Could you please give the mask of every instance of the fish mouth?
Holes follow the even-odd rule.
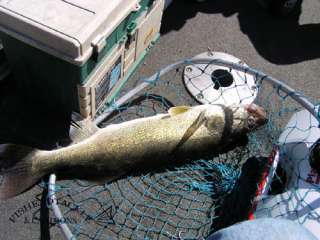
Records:
[[[264,125],[268,122],[267,114],[265,110],[261,107],[253,103],[245,106],[244,105],[245,111],[246,109],[248,115],[247,120],[245,125],[245,129],[248,131],[251,131],[256,129]]]

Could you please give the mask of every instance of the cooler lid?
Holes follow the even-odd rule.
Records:
[[[84,62],[91,56],[94,46],[102,49],[104,40],[132,11],[137,11],[140,7],[139,0],[39,0],[0,0],[0,30],[31,45],[72,63],[80,65]]]

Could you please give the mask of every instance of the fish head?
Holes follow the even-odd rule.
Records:
[[[266,124],[267,122],[267,115],[266,111],[262,107],[252,103],[253,104],[243,105],[239,105],[231,106],[230,108],[232,112],[233,117],[232,118],[232,132],[235,133],[247,133],[253,131]]]
[[[247,131],[257,130],[256,129],[266,124],[268,120],[266,111],[262,107],[252,103],[253,104],[245,105],[244,107],[247,113],[247,116],[245,128]]]

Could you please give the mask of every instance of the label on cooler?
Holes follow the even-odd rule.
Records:
[[[98,109],[109,93],[121,77],[121,59],[122,57],[120,56],[117,61],[113,64],[110,70],[106,73],[102,79],[97,85],[95,88],[95,100],[96,110]]]

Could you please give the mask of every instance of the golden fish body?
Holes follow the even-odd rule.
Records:
[[[250,124],[255,124],[254,127],[261,125],[263,116],[256,116],[253,121],[247,121],[254,116],[246,106],[225,107],[218,105],[201,105],[194,107],[175,107],[170,109],[168,114],[161,114],[151,117],[143,118],[109,126],[99,130],[93,135],[85,140],[70,146],[56,150],[50,151],[33,150],[24,156],[24,161],[30,164],[27,176],[33,176],[28,184],[33,183],[42,176],[54,172],[59,175],[60,173],[69,178],[103,179],[107,181],[117,178],[130,172],[159,166],[172,162],[176,159],[203,155],[212,152],[217,152],[222,145],[230,139],[235,138],[253,128]],[[7,191],[0,191],[0,197],[5,198],[15,195],[26,188],[21,188],[13,194]],[[12,174],[5,174],[9,180],[13,181]]]
[[[79,169],[79,166],[83,166],[87,170],[86,174],[89,175],[89,170],[98,175],[103,175],[112,178],[116,177],[128,171],[145,167],[145,164],[150,165],[160,165],[159,161],[166,161],[173,153],[176,155],[193,154],[196,152],[208,152],[209,149],[213,150],[220,142],[224,130],[225,122],[225,114],[222,107],[214,105],[204,105],[192,108],[178,114],[163,114],[151,117],[134,120],[127,122],[110,126],[100,130],[95,134],[86,140],[72,146],[53,151],[40,152],[40,156],[35,162],[34,167],[36,171],[51,172],[58,172],[65,169]],[[188,130],[197,120],[197,119],[203,111],[205,120],[201,125],[184,143],[180,143]],[[245,121],[238,121],[237,129],[243,128]],[[245,111],[238,110],[244,115],[239,118],[245,120],[246,116]]]

